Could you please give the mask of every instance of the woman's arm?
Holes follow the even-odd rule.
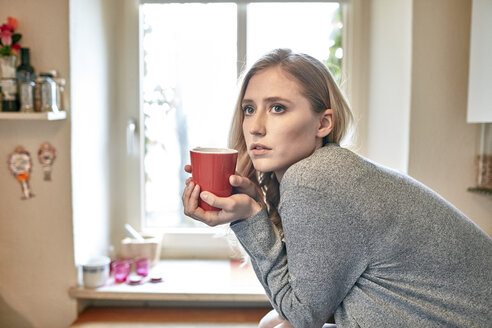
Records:
[[[250,256],[257,275],[275,309],[295,327],[322,327],[332,315],[367,266],[367,262],[363,232],[357,221],[357,217],[352,215],[344,201],[309,187],[295,187],[284,192],[281,206],[279,210],[284,228],[285,244],[281,239],[279,232],[271,223],[264,210],[248,220],[232,223],[231,227]]]

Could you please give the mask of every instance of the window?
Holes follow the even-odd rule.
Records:
[[[296,51],[310,54],[326,63],[336,77],[340,78],[340,68],[343,55],[341,44],[341,10],[338,2],[251,2],[241,1],[180,2],[141,3],[142,67],[142,109],[143,115],[142,134],[145,138],[143,157],[143,217],[142,226],[144,230],[184,228],[201,228],[202,224],[184,216],[181,201],[181,195],[187,175],[182,167],[189,162],[189,149],[197,146],[226,147],[230,123],[239,85],[237,81],[242,69],[250,65],[263,54],[275,48],[286,47]]]
[[[194,3],[178,4],[143,4],[144,36],[143,40],[144,60],[143,99],[145,145],[144,164],[145,176],[144,203],[146,226],[153,227],[197,226],[198,222],[184,217],[181,199],[181,195],[187,175],[183,170],[184,165],[189,163],[188,149],[195,146],[206,146],[227,147],[228,126],[232,117],[236,80],[236,5],[231,3],[222,3],[210,4]]]

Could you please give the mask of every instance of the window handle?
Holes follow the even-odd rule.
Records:
[[[127,155],[132,155],[134,152],[134,141],[136,129],[136,124],[134,120],[133,119],[129,119],[127,123],[126,130],[127,151]]]

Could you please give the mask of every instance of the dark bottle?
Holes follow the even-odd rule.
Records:
[[[21,82],[28,82],[33,81],[35,80],[34,69],[31,65],[30,62],[30,49],[28,48],[21,48],[21,64],[17,67],[16,71],[16,75],[17,79]]]

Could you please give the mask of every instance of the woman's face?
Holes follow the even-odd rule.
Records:
[[[300,88],[294,78],[277,66],[257,72],[250,80],[241,104],[244,114],[243,131],[249,155],[256,170],[263,172],[274,172],[279,182],[286,170],[293,164],[311,155],[314,151],[322,146],[323,133],[320,134],[320,128],[323,124],[323,114],[318,114],[313,111],[307,98],[302,95]]]

